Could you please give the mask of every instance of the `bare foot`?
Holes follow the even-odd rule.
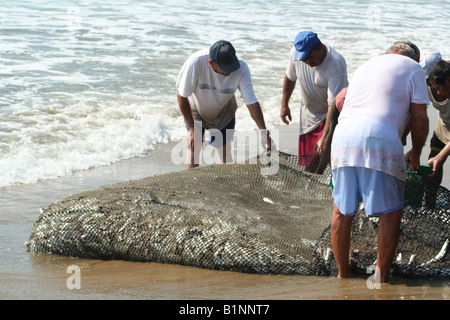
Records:
[[[350,259],[349,263],[348,268],[343,269],[345,270],[340,270],[338,277],[339,278],[343,279],[345,278],[349,278],[353,276],[352,268],[354,263],[354,260],[352,259]]]

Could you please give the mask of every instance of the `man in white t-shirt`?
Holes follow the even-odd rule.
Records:
[[[291,112],[289,106],[289,101],[295,88],[296,83],[298,80],[301,98],[299,144],[298,153],[299,157],[306,155],[314,155],[318,147],[317,153],[320,154],[320,145],[316,146],[321,138],[324,131],[326,117],[332,103],[335,98],[343,88],[348,86],[347,71],[346,62],[342,55],[330,46],[321,42],[316,33],[309,31],[302,31],[296,36],[293,47],[290,52],[289,61],[284,80],[282,104],[280,116],[283,122],[287,124],[292,120]],[[309,166],[310,162],[303,165]]]
[[[198,167],[198,158],[201,148],[200,143],[195,141],[195,131],[204,133],[205,128],[209,130],[216,129],[222,133],[213,135],[210,143],[219,150],[219,158],[221,163],[230,162],[230,143],[233,138],[233,132],[235,124],[235,113],[237,108],[235,93],[238,88],[241,93],[242,97],[249,110],[251,115],[261,132],[263,141],[267,141],[267,148],[271,147],[271,139],[265,140],[268,136],[262,111],[254,92],[249,67],[243,60],[236,56],[235,50],[230,42],[222,40],[212,45],[209,49],[199,51],[190,56],[182,67],[177,81],[178,93],[178,103],[189,131],[188,136],[188,150],[186,166],[189,168]]]
[[[331,151],[331,162],[333,173],[333,189],[334,205],[331,227],[331,235],[334,254],[338,265],[340,278],[351,276],[349,261],[350,234],[352,222],[362,200],[366,215],[379,215],[379,222],[377,265],[375,276],[376,282],[385,282],[394,257],[399,238],[401,216],[403,212],[406,175],[406,167],[415,170],[420,166],[420,155],[428,134],[428,119],[427,112],[428,96],[425,75],[420,65],[414,60],[415,54],[410,46],[403,44],[395,44],[384,54],[371,59],[357,69],[348,88],[343,108],[333,136]],[[412,150],[405,155],[403,150],[402,137],[409,120],[411,129]]]

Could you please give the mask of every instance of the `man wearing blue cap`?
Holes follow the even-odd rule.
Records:
[[[330,46],[321,42],[316,33],[309,31],[302,31],[295,37],[294,47],[290,50],[289,61],[285,76],[281,112],[282,121],[287,124],[292,120],[291,112],[289,106],[289,101],[294,90],[297,81],[298,79],[301,98],[300,119],[299,146],[298,153],[300,158],[306,155],[321,154],[321,140],[325,127],[327,114],[332,103],[335,98],[343,88],[348,86],[347,71],[346,61],[341,54],[340,54]],[[308,166],[312,164],[308,161],[299,164]]]
[[[222,164],[230,161],[230,145],[233,138],[233,132],[235,125],[235,114],[237,107],[235,93],[238,88],[253,119],[261,131],[263,141],[267,142],[267,148],[271,147],[271,140],[268,136],[262,111],[254,92],[249,68],[247,64],[237,56],[234,48],[230,42],[221,40],[213,44],[210,48],[196,52],[187,59],[180,72],[177,83],[178,91],[178,103],[185,120],[188,130],[188,148],[186,165],[187,169],[199,166],[198,156],[200,152],[200,143],[195,144],[196,137],[194,128],[196,123],[202,123],[198,131],[203,135],[205,129],[219,129],[222,135],[220,140],[214,135],[209,143],[218,149],[219,159]]]

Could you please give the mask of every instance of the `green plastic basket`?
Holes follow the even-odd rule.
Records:
[[[425,193],[426,183],[425,177],[431,173],[431,167],[427,165],[421,165],[416,171],[407,169],[406,179],[405,198],[405,206],[410,206],[416,208],[421,207],[423,198]]]

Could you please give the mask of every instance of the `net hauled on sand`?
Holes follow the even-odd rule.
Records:
[[[338,275],[331,244],[330,227],[333,201],[329,184],[329,175],[317,175],[307,172],[296,156],[276,152],[278,156],[240,164],[212,165],[115,184],[72,195],[45,209],[34,224],[27,246],[31,253],[50,253],[82,258],[111,259],[177,264],[211,269],[262,274]],[[405,194],[406,206],[402,221],[400,241],[392,270],[395,275],[425,279],[450,279],[449,228],[450,192],[444,188],[430,185],[416,173],[410,173]],[[376,241],[378,229],[378,218],[365,216],[362,205],[352,227],[351,257],[355,272],[366,274],[376,260]],[[276,170],[268,174],[261,174],[269,167],[274,168],[276,160]],[[422,180],[413,181],[411,177]]]

